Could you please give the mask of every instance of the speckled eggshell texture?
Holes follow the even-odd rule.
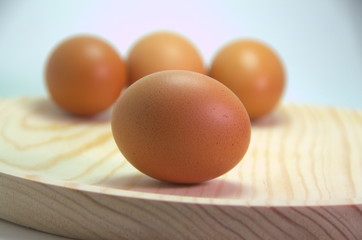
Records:
[[[189,71],[175,70],[170,70],[151,74],[142,78],[127,89],[116,102],[112,117],[112,129],[114,138],[121,152],[132,165],[142,172],[154,178],[164,181],[178,183],[194,183],[206,181],[217,177],[227,172],[240,162],[247,150],[250,140],[250,122],[249,117],[243,105],[236,95],[221,83],[205,75]]]

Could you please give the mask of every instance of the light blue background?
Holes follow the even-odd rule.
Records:
[[[284,101],[292,101],[362,108],[362,1],[357,0],[281,1],[194,1],[190,0],[176,1],[148,1],[144,0],[122,1],[48,1],[44,0],[30,1],[4,1],[0,2],[0,96],[45,95],[46,91],[43,79],[44,65],[50,52],[58,42],[69,36],[79,33],[93,33],[106,39],[114,45],[124,58],[135,40],[152,30],[167,29],[177,31],[191,40],[199,49],[207,65],[217,50],[227,42],[240,37],[251,37],[261,39],[273,47],[283,59],[288,75],[288,84],[284,97]]]
[[[108,39],[124,57],[134,41],[147,32],[160,29],[168,29],[177,31],[192,40],[199,49],[208,64],[220,46],[238,37],[252,37],[261,39],[274,47],[284,61],[288,76],[288,83],[284,100],[362,109],[362,0],[345,0],[263,1],[240,0],[230,1],[193,0],[173,1],[168,0],[162,1],[131,0],[123,1],[50,1],[46,0],[26,1],[0,0],[0,96],[46,95],[43,79],[44,64],[49,53],[58,42],[72,34],[83,33],[93,33]],[[19,239],[63,239],[23,228],[0,220],[0,240]]]

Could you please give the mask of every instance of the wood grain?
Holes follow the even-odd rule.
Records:
[[[92,119],[75,118],[65,114],[45,98],[10,98],[0,100],[0,218],[43,231],[79,239],[299,239],[362,239],[362,111],[293,104],[284,104],[270,116],[253,123],[251,145],[243,161],[227,174],[208,182],[194,185],[179,185],[163,183],[141,174],[126,161],[117,149],[112,137],[109,122],[110,112]]]

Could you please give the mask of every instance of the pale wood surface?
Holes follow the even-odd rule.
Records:
[[[240,164],[224,176],[202,184],[192,185],[176,185],[159,182],[140,173],[127,163],[116,147],[111,134],[108,113],[90,120],[77,118],[66,115],[45,98],[11,98],[0,100],[0,218],[44,231],[79,239],[362,239],[362,111],[340,109],[293,104],[283,104],[273,115],[253,123],[251,144],[247,154]]]

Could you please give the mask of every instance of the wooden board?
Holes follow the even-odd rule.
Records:
[[[362,239],[362,112],[358,111],[293,104],[284,104],[270,116],[253,123],[251,145],[243,161],[227,174],[206,183],[191,185],[178,185],[163,183],[145,176],[128,164],[116,147],[110,129],[110,112],[93,119],[74,118],[65,114],[45,98],[28,98],[0,99],[0,218],[39,230],[78,239],[299,239]]]

